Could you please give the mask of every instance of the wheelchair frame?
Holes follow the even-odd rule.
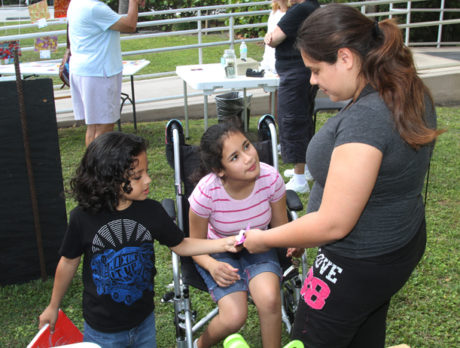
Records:
[[[218,306],[193,325],[194,317],[190,301],[189,285],[182,282],[181,265],[180,257],[172,251],[173,287],[174,318],[176,329],[176,343],[178,348],[193,348],[193,334],[200,329],[218,313]],[[185,223],[184,219],[183,200],[187,199],[182,186],[181,171],[180,147],[184,141],[182,124],[177,119],[173,119],[168,122],[165,131],[166,139],[172,139],[174,158],[174,180],[176,203],[171,199],[166,199],[161,202],[171,218],[175,220],[180,229],[184,230]],[[300,288],[307,271],[306,252],[301,257],[302,269],[302,274],[298,274],[298,265],[292,265],[284,271],[281,286],[281,302],[282,320],[286,327],[287,333],[291,332],[295,312],[300,296]],[[278,171],[277,138],[274,116],[267,114],[260,118],[258,123],[259,137],[263,140],[270,140],[273,165]],[[287,190],[286,195],[288,210],[288,216],[291,221],[298,218],[297,211],[303,210],[303,205],[295,192]],[[176,215],[175,205],[177,209]]]

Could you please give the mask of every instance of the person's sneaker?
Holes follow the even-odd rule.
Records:
[[[296,183],[294,177],[292,177],[289,182],[285,184],[286,191],[287,190],[292,190],[298,193],[307,193],[311,190],[310,189],[307,181],[304,185],[300,185]]]
[[[294,170],[293,168],[291,169],[286,169],[283,174],[285,174],[283,175],[287,178],[290,178],[294,176]]]
[[[286,178],[292,178],[294,175],[294,170],[293,168],[291,169],[286,169],[283,173]],[[305,176],[307,181],[313,181],[314,179],[309,171],[307,167],[306,166],[305,172]]]
[[[307,181],[313,181],[314,179],[312,175],[308,169],[307,165],[305,168],[305,176]]]

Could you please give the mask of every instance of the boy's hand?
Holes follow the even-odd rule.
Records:
[[[235,253],[239,252],[243,249],[243,245],[237,243],[236,236],[232,236],[230,237],[222,238],[223,244],[224,242],[224,247],[225,251]]]
[[[55,329],[55,325],[58,317],[58,308],[56,309],[49,306],[42,312],[42,313],[39,317],[39,322],[38,329],[40,330],[44,325],[48,323],[50,327],[50,333],[53,334]]]

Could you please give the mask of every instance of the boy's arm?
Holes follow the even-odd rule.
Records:
[[[225,252],[236,252],[242,249],[242,247],[235,247],[235,235],[230,237],[213,240],[193,238],[186,238],[179,244],[174,247],[171,247],[171,250],[177,254],[183,256],[187,256],[200,255],[212,253]]]
[[[81,257],[79,257],[72,259],[61,257],[57,267],[55,277],[51,299],[48,306],[39,317],[39,329],[43,327],[48,322],[50,326],[50,332],[54,334],[54,329],[58,314],[60,304],[78,268]]]
[[[196,263],[208,271],[219,286],[229,286],[239,279],[238,270],[234,268],[229,264],[221,262],[206,254],[211,252],[212,253],[222,251],[206,249],[210,247],[215,247],[218,242],[227,244],[229,239],[234,245],[235,241],[235,237],[231,237],[218,240],[207,240],[208,219],[199,216],[190,209],[189,214],[189,229],[191,238],[184,239],[184,241],[174,248],[171,249],[176,252],[175,248],[179,247],[177,253],[189,251],[198,251],[197,255],[205,250],[201,249],[206,247],[205,255],[195,256],[193,258]],[[180,247],[183,243],[186,250]],[[241,250],[241,245],[236,249]],[[188,253],[190,256],[192,253]]]

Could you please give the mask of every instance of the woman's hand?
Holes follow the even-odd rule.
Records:
[[[48,306],[42,313],[39,317],[39,324],[38,329],[40,330],[45,324],[49,324],[51,334],[53,334],[55,329],[55,325],[58,317],[58,308],[55,308]]]
[[[251,230],[245,231],[245,233],[246,239],[243,245],[250,253],[258,253],[265,252],[271,249],[270,247],[265,246],[264,242],[263,241],[263,235],[265,231],[257,230],[259,229],[253,229],[255,230]]]
[[[288,248],[286,255],[288,258],[291,257],[300,258],[304,252],[306,250],[303,248]]]
[[[266,45],[270,45],[272,41],[272,33],[270,32],[271,33],[266,33],[265,37],[264,38],[264,42]]]
[[[217,284],[222,287],[227,287],[231,285],[240,279],[240,277],[238,273],[238,269],[235,268],[229,264],[224,262],[216,261],[208,270],[209,272]]]

